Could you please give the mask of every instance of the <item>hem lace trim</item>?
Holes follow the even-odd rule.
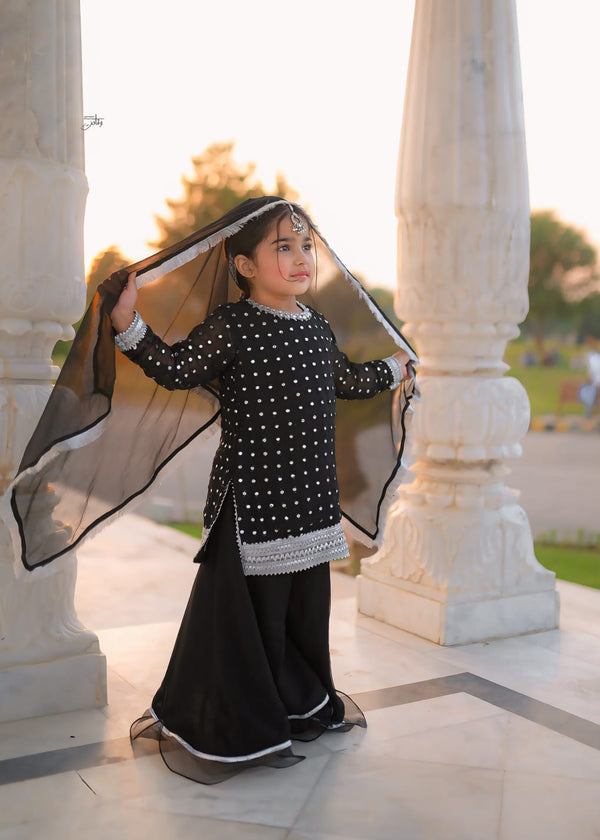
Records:
[[[241,552],[244,575],[263,575],[278,574],[301,571],[323,563],[349,556],[348,544],[342,526],[338,524],[296,536],[255,543],[241,543]]]

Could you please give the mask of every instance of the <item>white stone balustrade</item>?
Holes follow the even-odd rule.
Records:
[[[401,494],[390,515],[382,549],[362,563],[358,608],[364,613],[443,644],[455,644],[552,628],[558,624],[558,603],[553,576],[536,561],[528,518],[518,503],[518,494],[503,483],[509,472],[502,459],[519,455],[529,421],[529,398],[518,380],[503,375],[508,366],[502,360],[507,342],[518,334],[517,324],[526,316],[529,255],[529,204],[516,14],[513,0],[416,0],[415,15],[397,182],[399,287],[395,306],[419,352],[421,401],[414,412],[414,481]]]

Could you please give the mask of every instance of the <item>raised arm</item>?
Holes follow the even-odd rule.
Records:
[[[215,312],[191,331],[187,338],[171,345],[162,341],[133,309],[138,294],[133,273],[111,314],[111,319],[116,332],[115,344],[125,355],[142,368],[145,374],[167,389],[187,389],[206,384],[218,376],[234,358],[235,352],[230,330],[222,313]]]

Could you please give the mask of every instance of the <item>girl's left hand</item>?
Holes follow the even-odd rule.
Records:
[[[408,369],[407,366],[410,360],[410,357],[406,350],[401,349],[392,355],[401,363],[402,367],[402,379],[410,378],[411,374]]]

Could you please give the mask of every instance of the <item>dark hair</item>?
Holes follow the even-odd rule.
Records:
[[[312,229],[312,224],[303,208],[289,201],[286,205],[276,204],[271,210],[267,210],[247,223],[240,231],[234,234],[226,240],[225,249],[230,265],[230,270],[233,271],[232,262],[236,256],[241,255],[253,259],[258,245],[264,239],[274,222],[279,223],[290,211],[290,206],[306,222],[308,231]],[[234,279],[246,298],[250,295],[250,281],[235,268]]]

